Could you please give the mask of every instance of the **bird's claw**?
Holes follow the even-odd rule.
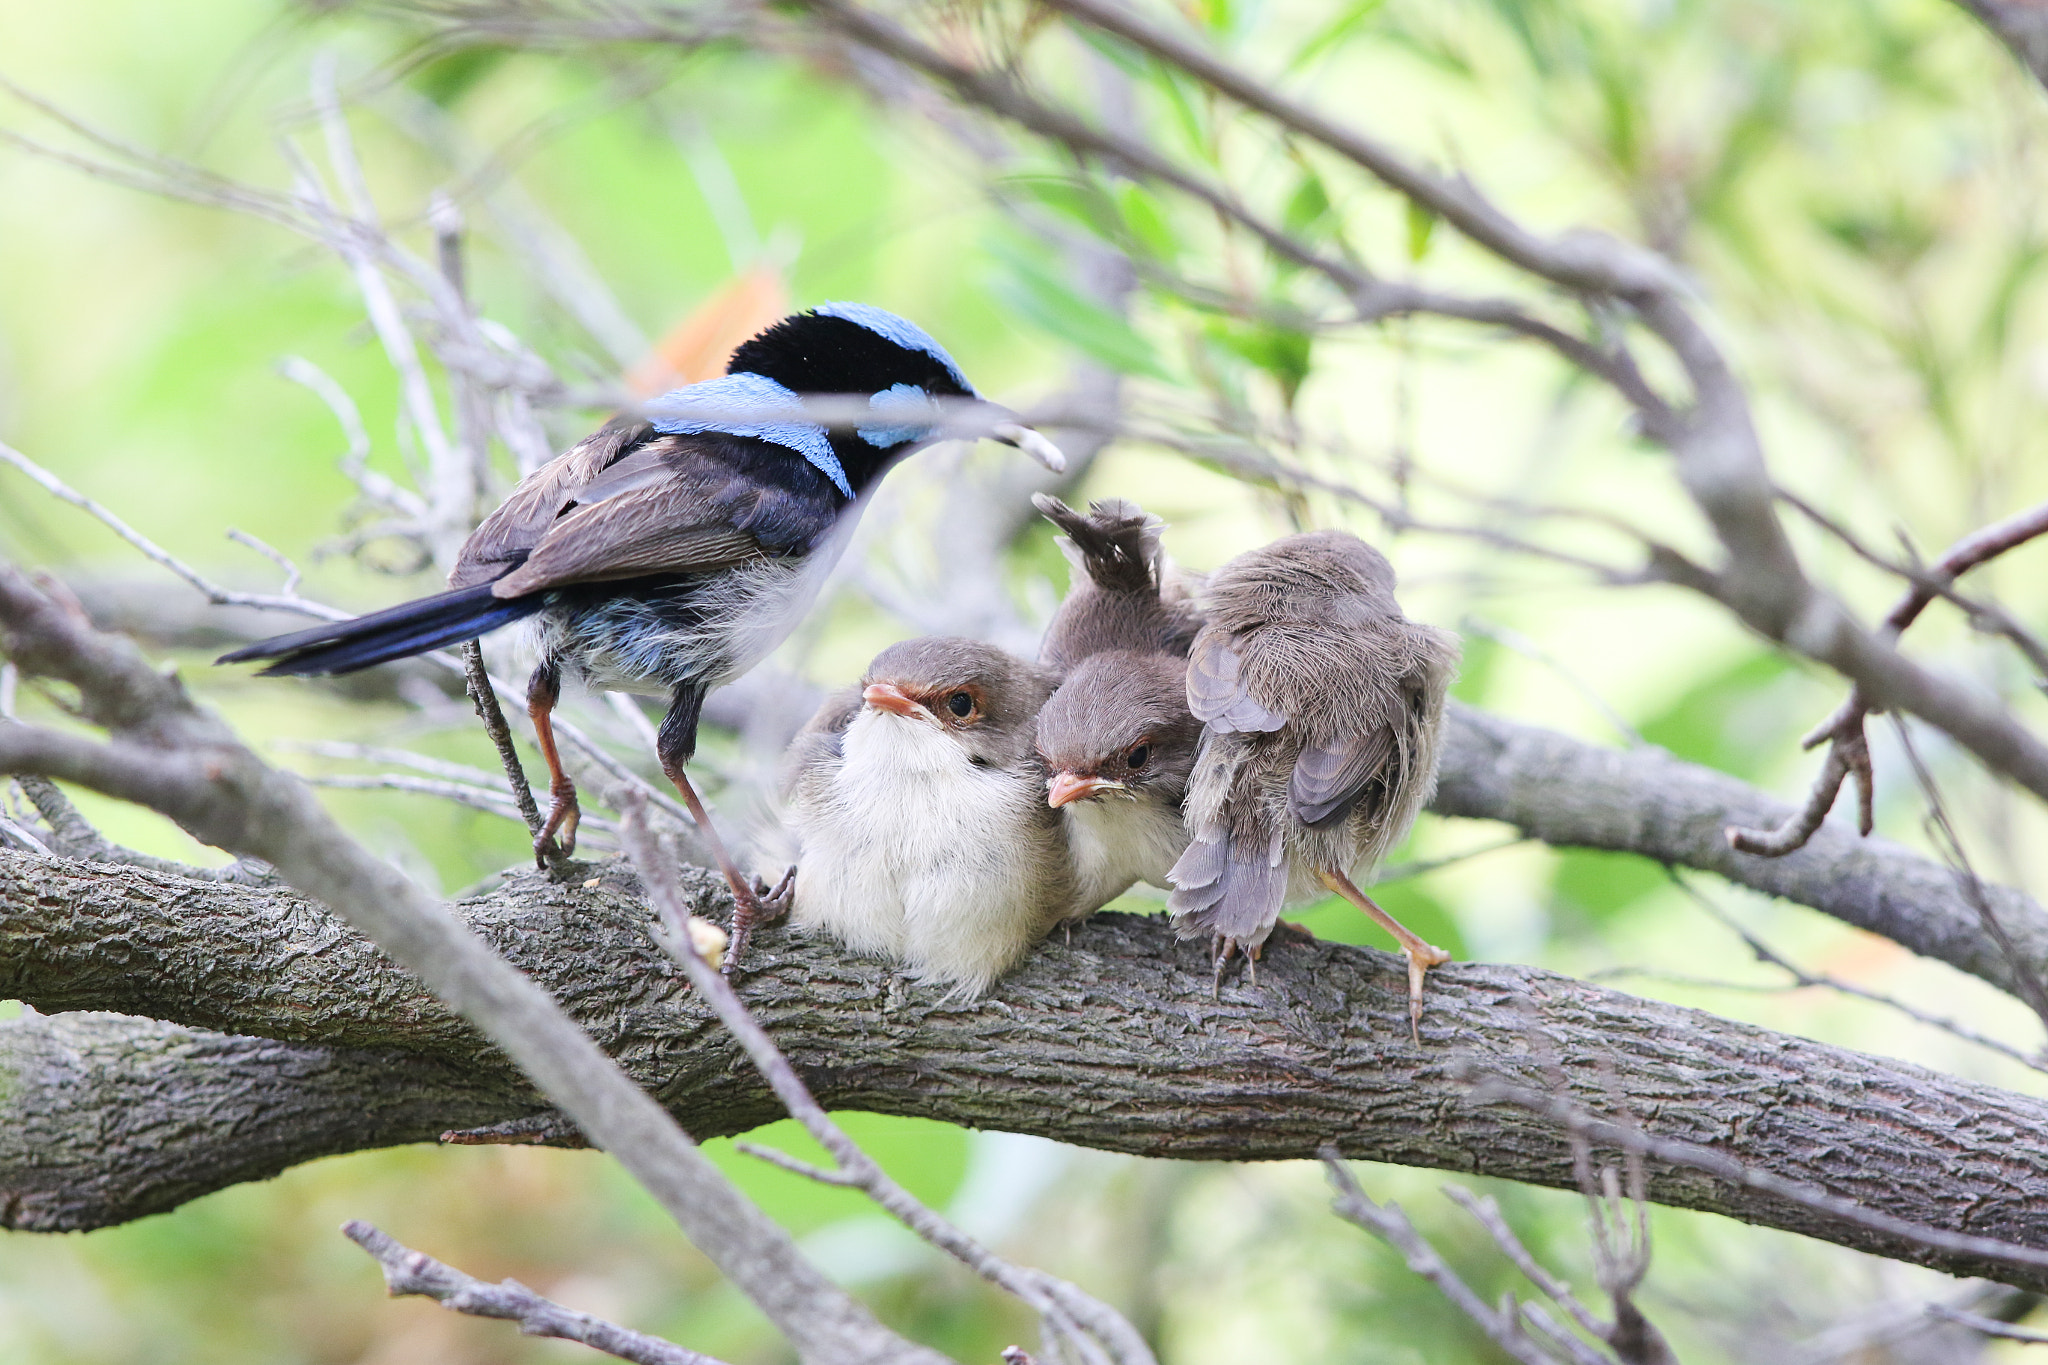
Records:
[[[575,852],[577,830],[580,823],[580,804],[572,786],[551,793],[551,810],[540,832],[534,837],[533,848],[537,866],[544,871],[567,861]]]
[[[759,913],[756,923],[770,923],[784,918],[790,911],[793,905],[793,889],[797,868],[792,864],[772,889],[764,879],[756,877],[754,887]]]
[[[722,974],[730,977],[750,943],[753,930],[757,925],[774,922],[784,917],[791,908],[796,867],[791,866],[773,889],[757,876],[752,886],[733,885],[734,907],[730,944],[721,968]]]
[[[1417,939],[1413,946],[1403,943],[1402,950],[1408,966],[1411,1036],[1419,1047],[1419,1023],[1422,1011],[1422,995],[1427,971],[1432,967],[1451,961],[1451,956],[1447,951]]]

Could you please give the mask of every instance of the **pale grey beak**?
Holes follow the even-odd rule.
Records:
[[[1066,457],[1058,447],[1038,431],[1016,422],[1000,422],[990,429],[991,438],[1019,449],[1054,473],[1064,473],[1067,467]]]

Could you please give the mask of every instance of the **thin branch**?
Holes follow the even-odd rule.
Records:
[[[539,838],[543,821],[533,790],[526,777],[508,725],[482,656],[480,642],[472,641],[464,646],[463,655],[468,694],[499,756],[507,783],[519,814],[526,824],[532,837]]]
[[[1892,1009],[1914,1021],[1995,1052],[2036,1071],[2048,1072],[2048,1063],[2040,1053],[2030,1054],[2012,1045],[1979,1032],[1951,1019],[1931,1014],[1896,998],[1829,974],[1809,972],[1769,946],[1682,875],[1667,866],[1671,879],[1698,907],[1736,934],[1759,960],[1778,967],[1794,979],[1788,987],[1747,987],[1731,983],[1693,982],[1728,989],[1790,989],[1821,987]]]
[[[246,593],[221,588],[141,534],[106,507],[79,492],[11,446],[0,441],[0,462],[12,466],[57,498],[87,512],[144,555],[197,589],[213,604],[290,611],[330,621],[348,620],[350,614],[298,596],[294,591],[281,594]]]
[[[1892,1217],[1859,1202],[1755,1168],[1701,1145],[1655,1137],[1636,1127],[1597,1118],[1568,1101],[1548,1092],[1486,1079],[1473,1088],[1472,1099],[1477,1104],[1506,1103],[1553,1119],[1570,1134],[1675,1166],[1701,1171],[1718,1179],[1766,1193],[1863,1228],[1942,1252],[2037,1269],[2048,1268],[2048,1252],[1996,1239],[1948,1231]]]
[[[2020,1328],[1998,1320],[1939,1303],[1929,1303],[1924,1311],[1930,1317],[1963,1326],[1989,1337],[2031,1344],[2048,1344],[2048,1334]]]
[[[1525,1365],[1554,1365],[1548,1354],[1522,1331],[1518,1315],[1489,1306],[1473,1291],[1412,1224],[1396,1204],[1380,1205],[1367,1196],[1335,1148],[1327,1146],[1320,1155],[1337,1196],[1332,1209],[1337,1215],[1382,1239],[1402,1254],[1410,1270],[1430,1281],[1451,1303],[1475,1323],[1506,1354]]]
[[[553,1302],[509,1278],[496,1284],[487,1283],[401,1244],[369,1223],[354,1219],[341,1227],[344,1234],[379,1262],[391,1297],[419,1296],[429,1298],[453,1312],[516,1322],[522,1335],[570,1340],[637,1365],[723,1365],[716,1359]]]
[[[1580,1327],[1595,1337],[1604,1340],[1613,1326],[1591,1312],[1573,1293],[1569,1286],[1558,1280],[1537,1262],[1507,1223],[1494,1199],[1477,1195],[1462,1186],[1449,1184],[1442,1187],[1445,1194],[1477,1221],[1522,1274],[1543,1294],[1563,1308]]]
[[[2020,990],[2016,993],[2033,1009],[2044,1025],[2048,1025],[2048,991],[2035,964],[2018,951],[2006,926],[1985,894],[1985,883],[1977,874],[1943,801],[1938,786],[1919,753],[1905,719],[1895,714],[1891,717],[1896,733],[1927,804],[1929,832],[1966,900],[1975,910],[1987,935],[1997,942],[2015,971]]]
[[[1879,708],[1870,691],[1853,673],[1851,694],[1838,710],[1801,740],[1808,750],[1826,740],[1830,752],[1799,816],[1768,832],[1730,826],[1726,833],[1732,847],[1758,856],[1780,857],[1803,846],[1818,829],[1836,800],[1843,780],[1853,775],[1857,783],[1859,829],[1867,836],[1873,827],[1874,783],[1866,732],[1867,718]],[[1937,596],[1950,596],[1953,582],[1963,574],[2048,532],[2048,503],[2039,504],[1982,528],[1955,542],[1896,602],[1880,624],[1880,639],[1894,643]],[[1860,544],[1849,532],[1787,494],[1788,501],[1860,551]],[[2030,636],[2016,629],[2009,633],[2038,669],[2048,673],[2048,662]],[[1916,713],[1951,734],[1952,727],[1916,708]],[[1964,609],[1980,614],[1985,610],[1963,600]],[[2048,996],[2038,1008],[2048,1008]]]

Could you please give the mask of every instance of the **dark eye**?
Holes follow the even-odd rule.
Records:
[[[1139,744],[1127,752],[1125,756],[1125,761],[1128,768],[1134,771],[1142,769],[1149,760],[1149,744]]]
[[[974,708],[974,700],[970,693],[963,691],[958,691],[947,697],[946,706],[955,717],[964,718],[970,715]]]

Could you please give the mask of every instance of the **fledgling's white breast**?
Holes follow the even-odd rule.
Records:
[[[894,957],[927,979],[953,983],[975,995],[1009,967],[1060,917],[1073,896],[1057,830],[1035,810],[1044,802],[1035,776],[974,765],[963,748],[929,722],[864,707],[842,736],[840,760],[826,781],[805,783],[791,806],[800,844],[792,920],[800,927],[827,933],[855,951]]]
[[[1189,836],[1179,811],[1157,800],[1124,797],[1111,792],[1063,807],[1064,825],[1077,877],[1075,918],[1092,912],[1141,881],[1167,890],[1166,874],[1187,846]]]

